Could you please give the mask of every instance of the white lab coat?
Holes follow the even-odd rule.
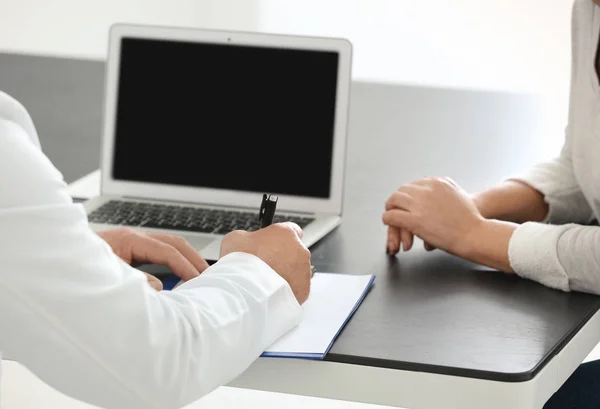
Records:
[[[0,349],[5,357],[22,363],[47,383],[66,394],[101,407],[119,409],[178,408],[195,400],[243,372],[271,343],[299,323],[302,311],[287,283],[258,257],[242,253],[228,255],[196,278],[171,292],[156,292],[149,287],[145,276],[116,257],[109,246],[89,229],[86,215],[81,205],[72,203],[61,174],[41,151],[34,125],[26,110],[16,101],[0,91]]]

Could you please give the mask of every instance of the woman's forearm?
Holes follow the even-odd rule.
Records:
[[[495,220],[483,220],[477,227],[473,229],[470,235],[466,238],[464,247],[461,250],[459,256],[479,264],[485,265],[495,269],[509,273],[515,272],[511,266],[509,258],[509,243],[512,236],[518,225],[514,223]]]
[[[475,202],[483,217],[487,219],[480,224],[466,240],[461,256],[471,261],[506,272],[513,272],[509,258],[509,242],[518,225],[514,223],[522,223],[530,221],[541,221],[546,218],[549,210],[543,195],[532,187],[524,183],[516,181],[507,181],[473,196]]]
[[[529,221],[542,221],[547,217],[548,211],[548,204],[545,202],[544,197],[541,193],[532,187],[524,183],[517,181],[506,181],[496,186],[474,195],[473,198],[479,210],[484,217],[488,219],[494,219],[518,223],[523,223]]]

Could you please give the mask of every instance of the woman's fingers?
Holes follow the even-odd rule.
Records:
[[[386,249],[388,254],[393,255],[397,254],[399,252],[401,245],[401,230],[395,227],[391,226],[388,229],[387,245]]]
[[[426,251],[432,251],[436,249],[435,247],[426,242],[424,242],[424,247]]]
[[[414,237],[412,233],[405,229],[402,229],[401,232],[402,249],[405,251],[409,251],[412,247],[413,245]]]
[[[386,211],[394,209],[400,209],[409,210],[411,206],[412,200],[411,196],[406,192],[396,191],[390,195],[386,202],[385,209]]]
[[[401,250],[405,251],[409,251],[412,247],[414,242],[414,235],[407,230],[391,226],[388,229],[388,234],[387,245],[386,249],[388,254],[392,255],[396,255]]]

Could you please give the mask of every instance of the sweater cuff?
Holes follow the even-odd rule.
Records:
[[[520,277],[536,281],[548,287],[564,291],[570,291],[569,279],[558,258],[557,247],[559,239],[563,232],[569,229],[572,225],[558,226],[529,222],[518,227],[513,234],[509,243],[509,259],[512,268]]]
[[[557,186],[569,186],[571,183],[567,180],[556,180],[556,176],[551,174],[542,166],[537,166],[522,175],[508,179],[509,180],[516,181],[527,184],[543,194],[544,200],[549,205],[549,210],[546,218],[540,223],[549,223],[560,224],[574,222],[590,222],[591,211],[585,197],[581,192],[578,186],[574,186],[565,190],[557,190]]]

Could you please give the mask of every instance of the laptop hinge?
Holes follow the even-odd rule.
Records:
[[[209,203],[193,202],[180,201],[176,200],[171,200],[151,199],[132,196],[120,196],[124,199],[127,199],[139,201],[144,201],[156,203],[169,204],[176,204],[198,206],[223,209],[237,209],[249,211],[258,211],[258,204],[256,208],[252,207],[238,206],[230,206],[213,204]],[[280,209],[281,212],[286,213],[296,214],[303,215],[314,215],[314,213],[302,211],[289,211],[284,209]]]

